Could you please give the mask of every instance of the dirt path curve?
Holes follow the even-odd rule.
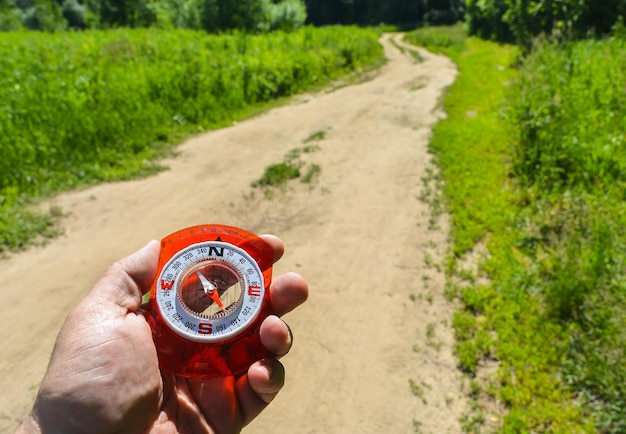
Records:
[[[452,352],[451,313],[442,295],[444,277],[432,264],[440,262],[445,249],[446,220],[440,218],[438,230],[429,229],[429,206],[418,199],[423,187],[421,179],[431,165],[427,145],[433,124],[441,115],[437,104],[443,90],[453,82],[457,71],[448,59],[421,51],[422,64],[396,45],[402,44],[400,35],[385,35],[382,39],[388,61],[372,80],[323,94],[300,96],[295,102],[234,126],[192,138],[180,147],[178,157],[165,162],[171,169],[149,179],[103,185],[58,197],[54,201],[70,214],[63,222],[67,234],[43,248],[28,250],[0,263],[0,279],[5,285],[0,315],[0,391],[0,432],[11,432],[29,408],[44,371],[56,334],[66,314],[111,262],[141,247],[146,241],[194,224],[216,222],[241,226],[260,233],[271,232],[283,237],[287,250],[275,273],[297,270],[310,282],[311,295],[308,304],[286,317],[296,334],[293,352],[284,360],[288,373],[286,388],[270,407],[246,432],[258,433],[365,433],[460,432],[459,419],[465,404]],[[308,164],[318,164],[322,170],[317,184],[292,183],[290,189],[269,201],[251,197],[251,181],[258,179],[268,165],[280,162],[288,151],[303,146],[303,141],[320,130],[326,133],[316,152],[302,155]]]

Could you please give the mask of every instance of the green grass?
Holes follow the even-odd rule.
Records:
[[[499,367],[495,379],[472,395],[472,409],[462,420],[464,431],[480,431],[486,419],[481,402],[490,397],[498,399],[506,408],[501,432],[625,432],[626,360],[625,272],[626,252],[623,164],[626,126],[624,40],[586,41],[564,46],[543,45],[519,64],[516,47],[460,37],[457,29],[431,28],[408,35],[408,40],[448,55],[459,65],[460,75],[443,102],[448,118],[437,125],[431,147],[437,158],[445,182],[444,193],[451,216],[453,247],[448,258],[448,295],[460,299],[463,307],[453,316],[460,367],[472,377],[478,373],[480,359],[498,359]],[[460,259],[481,244],[488,254],[479,260],[479,273],[488,280],[481,282],[462,268]]]
[[[252,185],[254,187],[280,187],[287,183],[287,181],[300,177],[300,168],[292,162],[284,161],[283,162],[270,165],[265,169],[264,173],[259,180],[255,181]]]
[[[308,167],[306,172],[302,177],[301,179],[302,183],[308,184],[312,184],[319,176],[321,172],[321,168],[322,167],[317,164],[313,164]]]
[[[567,335],[556,345],[562,353],[559,377],[577,396],[596,428],[602,432],[626,432],[626,268],[626,204],[626,93],[623,88],[626,81],[626,39],[617,37],[604,40],[587,40],[563,45],[539,44],[522,64],[519,82],[510,98],[508,114],[518,132],[513,161],[513,172],[524,191],[522,199],[523,211],[515,221],[521,233],[516,245],[520,253],[533,266],[523,270],[523,277],[537,295],[544,319]]]
[[[313,142],[323,140],[326,136],[326,131],[322,130],[313,133],[302,142],[305,143]]]
[[[407,41],[436,53],[444,53],[449,56],[455,56],[460,54],[463,50],[467,35],[466,24],[457,24],[459,25],[444,27],[425,27],[407,34]]]
[[[224,125],[251,114],[278,99],[312,87],[319,87],[334,79],[380,61],[383,53],[375,30],[350,27],[328,27],[323,29],[305,28],[293,33],[278,33],[255,36],[239,34],[217,36],[193,31],[121,30],[51,34],[43,33],[0,33],[0,251],[18,249],[53,230],[53,215],[39,215],[28,207],[37,199],[82,185],[147,175],[161,169],[154,161],[185,135]]]
[[[437,157],[445,183],[444,193],[448,199],[448,207],[453,216],[454,254],[460,255],[470,250],[490,232],[504,228],[512,211],[508,206],[514,193],[501,190],[508,180],[508,166],[510,155],[510,139],[507,126],[501,122],[500,112],[506,91],[506,84],[515,78],[515,71],[508,67],[516,60],[517,51],[512,47],[490,44],[475,38],[465,40],[460,36],[463,26],[450,27],[451,34],[431,27],[407,35],[407,41],[419,45],[425,42],[427,48],[449,55],[459,64],[460,74],[455,83],[448,91],[445,103],[445,109],[450,121],[442,122],[435,126],[435,137],[430,146]],[[440,40],[446,41],[442,46],[427,45]]]
[[[273,164],[267,167],[260,178],[252,183],[252,187],[257,188],[261,188],[267,198],[272,198],[274,188],[284,189],[289,181],[295,179],[300,178],[301,182],[307,184],[312,184],[319,176],[321,172],[321,166],[314,164],[307,165],[301,158],[302,154],[309,154],[317,151],[321,148],[317,145],[307,145],[302,147],[291,149],[285,156],[282,162]],[[303,141],[305,143],[311,142],[310,138]],[[321,140],[323,136],[316,139],[314,140]],[[304,169],[304,175],[302,174]]]

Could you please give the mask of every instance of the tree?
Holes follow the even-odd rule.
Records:
[[[426,0],[426,11],[423,17],[424,21],[434,25],[453,24],[457,23],[459,21],[463,20],[464,16],[464,3],[460,0]]]
[[[466,0],[467,14],[470,27],[470,33],[489,38],[502,41],[514,40],[527,50],[531,46],[533,38],[542,33],[558,37],[563,40],[582,38],[589,36],[599,36],[609,33],[620,17],[626,16],[626,0]]]
[[[79,4],[77,0],[65,0],[61,8],[62,17],[63,16],[67,22],[69,27],[73,28],[84,29],[86,26],[86,6]]]
[[[307,15],[306,11],[306,7],[301,0],[284,0],[279,3],[271,5],[270,30],[276,30],[293,31],[302,26],[306,20]]]
[[[204,2],[201,0],[187,0],[185,1],[173,1],[168,4],[171,16],[171,23],[175,28],[202,29],[202,11]]]
[[[91,28],[146,27],[206,29],[211,32],[227,31],[233,29],[238,29],[248,32],[262,32],[276,29],[292,30],[301,26],[306,19],[306,8],[301,0],[110,0],[0,0],[0,30],[13,30],[21,27],[22,21],[28,29],[54,31],[69,27],[79,29]]]
[[[219,15],[218,30],[238,29],[250,32],[254,32],[265,31],[269,29],[271,16],[270,15],[270,0],[218,0],[219,10]]]
[[[66,23],[61,13],[61,8],[56,2],[47,0],[37,0],[30,2],[23,2],[22,4],[26,6],[30,4],[31,6],[27,8],[24,14],[23,23],[27,29],[53,32],[61,30],[66,27]]]
[[[11,31],[20,29],[22,26],[22,13],[20,9],[16,5],[14,0],[0,0],[0,31]]]
[[[337,24],[350,24],[375,25],[383,23],[414,26],[424,21],[424,17],[430,10],[432,19],[441,22],[454,22],[463,18],[464,0],[333,0],[305,0],[307,8],[308,22],[316,25]]]
[[[490,39],[505,42],[511,42],[514,38],[510,26],[502,19],[509,8],[506,0],[466,0],[466,17],[469,27],[469,34],[476,35],[486,39]]]

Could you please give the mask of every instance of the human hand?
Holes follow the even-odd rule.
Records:
[[[156,272],[160,243],[152,241],[139,251],[112,265],[89,293],[69,315],[59,334],[48,367],[31,412],[19,429],[19,433],[43,432],[48,433],[130,433],[153,432],[157,433],[192,432],[227,433],[238,432],[264,409],[280,390],[284,382],[284,370],[278,359],[270,358],[254,363],[247,373],[238,378],[198,379],[180,377],[160,372],[150,328],[141,311],[142,295],[148,292]],[[273,312],[283,315],[304,302],[309,294],[306,282],[296,273],[288,273],[273,280],[270,289]],[[291,347],[292,337],[287,325],[275,316],[270,316],[263,323],[260,330],[261,342],[278,357],[286,354]],[[280,259],[284,250],[282,242],[274,236],[262,236],[274,248],[274,261]]]

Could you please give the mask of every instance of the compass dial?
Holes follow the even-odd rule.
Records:
[[[257,317],[261,309],[265,291],[263,275],[256,261],[244,250],[228,243],[217,241],[206,241],[191,245],[179,251],[163,266],[156,283],[156,301],[162,317],[171,329],[181,337],[197,342],[205,343],[224,342],[232,339],[247,329]]]

